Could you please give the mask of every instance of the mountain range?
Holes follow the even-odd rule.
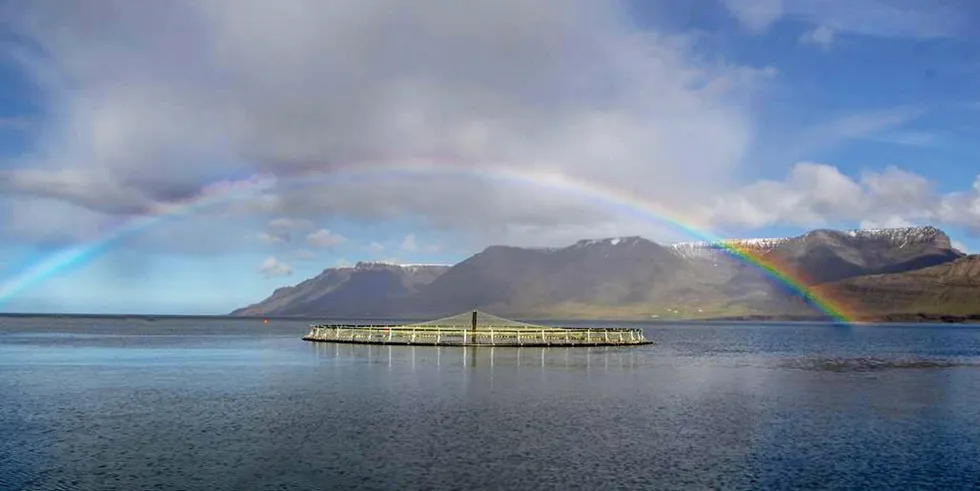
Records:
[[[277,289],[269,298],[231,313],[240,316],[317,316],[335,318],[433,318],[475,308],[505,316],[536,319],[613,318],[619,319],[752,317],[809,317],[819,315],[814,298],[856,317],[869,320],[916,315],[945,315],[968,316],[980,313],[980,256],[969,256],[955,249],[945,232],[933,227],[839,231],[822,229],[791,238],[744,239],[662,245],[638,236],[579,241],[563,248],[525,248],[494,245],[454,265],[401,265],[362,261],[351,267],[331,268],[296,285]],[[776,276],[757,266],[758,261],[770,265],[779,272]]]

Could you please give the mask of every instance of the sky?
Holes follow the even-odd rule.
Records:
[[[175,0],[170,2],[6,0],[0,11],[0,312],[226,313],[329,268],[364,261],[453,264],[490,245],[562,246],[581,239],[639,235],[664,243],[698,239],[795,235],[817,228],[841,229],[929,225],[940,227],[966,252],[980,251],[980,112],[980,6],[971,0],[633,0],[471,0],[467,2],[374,0]]]

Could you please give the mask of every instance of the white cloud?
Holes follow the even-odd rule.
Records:
[[[923,131],[907,130],[905,131],[898,131],[882,134],[869,136],[867,139],[882,142],[908,146],[923,147],[938,147],[943,145],[944,139],[938,135]]]
[[[863,220],[859,222],[859,228],[866,229],[895,228],[903,228],[915,226],[916,224],[902,216],[892,215],[876,220]]]
[[[0,193],[0,233],[8,237],[35,244],[56,245],[73,244],[88,241],[98,236],[102,230],[112,226],[112,221],[99,213],[76,206],[70,203],[37,197],[10,197]],[[7,244],[16,242],[8,238]]]
[[[832,165],[804,162],[796,165],[783,181],[767,180],[748,185],[735,192],[725,194],[716,199],[710,212],[717,226],[735,225],[750,228],[760,228],[777,224],[810,227],[846,222],[869,228],[932,224],[940,226],[962,227],[980,235],[980,176],[970,191],[944,194],[936,193],[934,184],[922,176],[894,167],[863,173],[858,180],[846,175]]]
[[[332,248],[343,243],[347,240],[344,236],[337,234],[326,229],[321,229],[309,234],[306,239],[309,244],[316,247],[325,248]]]
[[[747,29],[753,32],[763,32],[767,30],[771,24],[783,16],[783,0],[722,0],[731,12],[743,25]]]
[[[293,233],[311,230],[315,228],[315,224],[311,220],[280,217],[268,221],[266,225],[266,230],[255,235],[256,239],[264,244],[271,245],[283,244],[292,242]]]
[[[724,223],[735,223],[753,228],[758,228],[779,223],[788,223],[801,226],[812,226],[825,224],[825,216],[847,213],[860,206],[861,190],[859,185],[830,165],[811,163],[796,164],[785,182],[771,181],[761,181],[745,187],[735,194],[729,194],[718,199],[716,219]]]
[[[845,115],[827,122],[815,125],[802,135],[802,139],[813,142],[809,148],[814,148],[838,141],[855,138],[866,138],[881,134],[882,132],[908,123],[922,116],[925,112],[923,108],[915,107],[899,107],[893,108],[866,111]]]
[[[417,243],[415,234],[408,234],[403,240],[400,246],[402,250],[409,252],[416,252],[420,249]]]
[[[373,241],[368,245],[368,249],[371,253],[376,254],[383,252],[385,250],[385,246],[379,242]]]
[[[237,212],[312,221],[327,214],[350,218],[421,217],[428,226],[480,235],[485,229],[509,225],[561,229],[577,226],[583,234],[611,218],[587,199],[539,188],[434,173],[415,180],[378,173],[370,179],[304,183],[302,170],[318,169],[330,175],[336,165],[379,158],[394,160],[447,154],[464,171],[492,161],[510,169],[555,169],[595,183],[656,196],[667,205],[680,206],[728,187],[754,135],[751,102],[775,70],[715,61],[699,52],[693,38],[638,31],[626,21],[624,3],[577,0],[447,2],[424,0],[407,5],[393,0],[297,0],[286,7],[256,0],[175,1],[160,5],[112,0],[93,0],[84,7],[66,7],[60,2],[26,2],[10,10],[9,22],[26,41],[38,45],[43,56],[21,57],[42,84],[39,92],[52,111],[38,126],[39,150],[0,174],[2,191],[49,196],[107,214],[138,212],[159,203],[194,201],[205,185],[221,177],[260,174],[277,178],[254,202],[233,204]],[[270,226],[265,233],[282,237],[296,228]]]
[[[724,0],[722,1],[747,30],[763,33],[771,24],[784,17],[805,21],[816,26],[833,26],[834,31],[881,37],[894,37],[924,39],[969,34],[975,19],[971,9],[964,4],[906,0]],[[825,37],[830,34],[813,32],[819,37]]]
[[[441,251],[444,247],[441,242],[432,242],[423,244],[417,237],[416,234],[412,233],[405,236],[400,245],[401,250],[411,253],[417,253],[421,252],[426,253],[433,253]]]
[[[336,246],[340,237],[314,230],[322,216],[370,223],[388,219],[418,219],[420,232],[450,232],[467,244],[561,245],[587,236],[644,235],[663,240],[671,238],[672,226],[610,208],[582,189],[556,190],[548,178],[508,179],[505,172],[471,173],[491,163],[509,172],[558,171],[587,183],[654,199],[666,210],[681,211],[733,187],[756,133],[753,106],[777,72],[774,68],[738,65],[703,54],[694,36],[637,31],[627,20],[625,3],[560,0],[542,2],[477,0],[466,2],[371,0],[297,0],[284,6],[258,0],[171,1],[161,5],[117,0],[93,0],[80,7],[52,1],[25,2],[7,10],[10,26],[42,55],[19,54],[49,112],[34,125],[40,139],[36,151],[0,170],[1,213],[9,218],[0,233],[23,241],[62,235],[75,240],[126,214],[139,213],[162,205],[219,201],[214,219],[226,224],[266,222],[257,240],[280,244],[305,237],[310,245]],[[726,213],[703,215],[720,221],[727,212],[736,224],[817,223],[834,214],[853,193],[860,206],[863,183],[819,169],[805,170],[791,183],[762,183],[727,197]],[[799,134],[795,155],[844,139],[877,134],[915,118],[921,110],[901,108],[848,116]],[[817,16],[795,0],[752,2],[728,2],[753,29],[762,29],[784,15]],[[398,163],[444,155],[452,171],[337,174],[339,168],[374,159]],[[856,28],[830,12],[818,23],[848,32]],[[202,219],[198,234],[185,234],[183,241],[204,240],[213,228]],[[249,200],[226,200],[214,189],[240,189]],[[894,25],[903,17],[886,8],[884,18]],[[437,251],[440,243],[418,244],[418,252]],[[832,196],[798,198],[795,189]],[[789,213],[802,198],[808,213]],[[211,242],[226,242],[225,228]],[[867,220],[886,219],[884,211]]]
[[[825,50],[829,49],[833,43],[835,38],[835,29],[829,26],[822,25],[801,35],[800,42],[807,44],[813,44],[819,46]]]
[[[944,222],[965,227],[973,234],[980,235],[980,175],[974,182],[971,190],[962,192],[951,193],[942,197],[939,203],[936,213],[937,217]]]
[[[293,268],[289,265],[281,261],[274,256],[270,256],[262,263],[259,269],[260,273],[266,278],[281,277],[289,276],[293,274]]]
[[[826,0],[819,2],[808,0],[792,0],[787,8],[787,13],[811,19],[814,23],[822,25],[832,25],[840,31],[871,36],[922,39],[945,37],[963,34],[969,34],[971,13],[969,8],[963,9],[953,3],[948,3],[911,0]]]
[[[960,241],[953,240],[952,243],[953,248],[954,248],[964,253],[969,253],[969,250],[965,243],[964,243]]]
[[[907,135],[914,132],[902,128],[927,114],[926,108],[914,106],[896,106],[873,109],[867,109],[855,111],[836,111],[829,114],[814,115],[808,112],[795,114],[793,119],[782,122],[778,127],[767,128],[767,135],[764,141],[765,155],[769,163],[782,167],[790,163],[809,159],[814,153],[826,151],[859,140],[871,140],[910,144],[917,140],[920,144],[925,139],[920,135]]]

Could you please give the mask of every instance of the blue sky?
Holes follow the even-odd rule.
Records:
[[[370,259],[407,263],[454,263],[492,244],[555,246],[593,237],[639,235],[665,242],[695,239],[670,223],[605,205],[587,190],[512,183],[417,167],[412,172],[352,174],[342,169],[371,167],[361,162],[440,158],[455,169],[506,168],[511,172],[548,171],[620,190],[716,236],[781,236],[816,228],[939,225],[963,250],[980,251],[980,93],[974,84],[980,74],[979,8],[970,1],[858,0],[765,0],[482,2],[449,8],[425,0],[409,10],[395,2],[297,1],[287,10],[257,2],[172,2],[165,6],[102,0],[71,9],[57,2],[6,3],[0,50],[0,311],[222,313],[263,298],[278,286],[294,284],[329,267]],[[176,209],[186,212],[116,241],[129,222]],[[101,252],[52,268],[52,258],[72,247]],[[241,189],[240,196],[222,198],[227,188]]]

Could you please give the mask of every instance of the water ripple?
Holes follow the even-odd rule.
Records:
[[[855,358],[810,358],[785,360],[780,366],[793,369],[841,372],[858,372],[903,369],[944,369],[961,367],[980,368],[980,363],[969,361],[962,361],[938,359],[901,359],[866,357],[859,357]]]
[[[980,328],[843,329],[817,326],[661,326],[646,332],[658,344],[630,349],[449,349],[316,344],[300,341],[306,322],[266,325],[253,321],[163,321],[147,324],[93,320],[4,320],[0,342],[0,489],[63,490],[177,489],[214,491],[252,489],[727,489],[971,489],[980,471],[980,369]]]

